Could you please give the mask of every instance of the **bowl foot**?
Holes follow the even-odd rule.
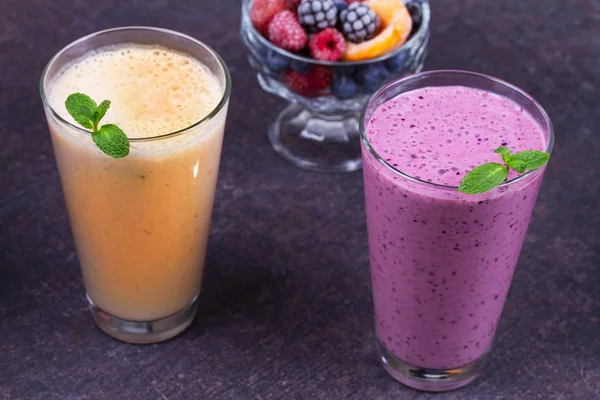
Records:
[[[359,112],[353,112],[331,115],[312,112],[298,103],[292,103],[281,112],[269,126],[269,138],[275,151],[287,161],[303,169],[316,172],[329,173],[341,173],[355,171],[361,169],[361,155],[359,129]]]

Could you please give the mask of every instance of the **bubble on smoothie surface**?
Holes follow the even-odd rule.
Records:
[[[65,119],[73,121],[65,109],[64,101],[71,93],[80,92],[85,93],[97,102],[107,99],[111,101],[111,107],[101,124],[117,124],[130,138],[151,137],[172,133],[188,127],[199,121],[206,116],[217,106],[223,91],[217,79],[207,67],[188,55],[158,46],[149,46],[132,44],[105,47],[91,52],[67,65],[50,84],[49,97],[50,104]]]

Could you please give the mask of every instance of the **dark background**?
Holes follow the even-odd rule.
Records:
[[[375,349],[361,172],[334,176],[304,172],[280,160],[271,149],[266,136],[267,121],[284,102],[261,91],[248,64],[238,36],[239,1],[112,0],[100,1],[51,0],[2,0],[0,19],[0,399],[430,399],[433,395],[411,391],[392,380],[377,363]],[[96,329],[87,311],[83,288],[38,90],[38,80],[45,63],[64,45],[92,31],[123,25],[152,25],[178,30],[201,39],[217,49],[231,68],[233,88],[199,315],[195,324],[177,339],[159,345],[135,346],[114,341]],[[437,396],[441,399],[600,399],[600,218],[597,177],[600,173],[600,0],[433,0],[433,30],[426,69],[466,69],[492,74],[524,88],[545,106],[556,126],[557,140],[495,342],[495,347],[483,376],[465,389]]]

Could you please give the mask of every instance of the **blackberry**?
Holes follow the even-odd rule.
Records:
[[[298,17],[301,24],[308,32],[313,33],[317,32],[329,27],[334,27],[337,22],[338,9],[334,4],[332,0],[302,0],[298,8]]]
[[[347,39],[353,42],[358,43],[368,40],[374,37],[376,34],[380,24],[380,20],[375,13],[367,4],[355,2],[349,5],[347,9],[341,11],[339,16],[342,32]]]

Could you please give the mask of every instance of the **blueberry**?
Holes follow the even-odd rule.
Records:
[[[333,0],[333,2],[338,11],[339,12],[347,8],[348,6],[348,5],[345,0]]]
[[[379,89],[382,83],[387,79],[389,75],[389,71],[384,67],[383,63],[376,63],[372,64],[368,64],[359,68],[355,76],[358,83],[362,88],[364,92],[368,93],[372,93]]]
[[[358,85],[353,78],[348,76],[340,75],[335,78],[331,84],[331,88],[332,94],[336,97],[340,99],[347,99],[353,97],[357,93],[358,89]]]
[[[341,66],[339,67],[335,67],[334,70],[335,74],[338,75],[344,75],[348,76],[353,75],[356,71],[356,67],[354,66]]]
[[[406,50],[401,52],[394,56],[388,59],[384,62],[385,66],[389,72],[394,73],[401,72],[404,68],[407,56]]]
[[[278,72],[282,71],[290,66],[290,59],[276,52],[277,51],[270,50],[266,58],[266,64],[269,69]]]
[[[301,74],[308,74],[312,68],[310,63],[305,62],[297,60],[292,60],[291,63],[291,68],[297,72]]]

